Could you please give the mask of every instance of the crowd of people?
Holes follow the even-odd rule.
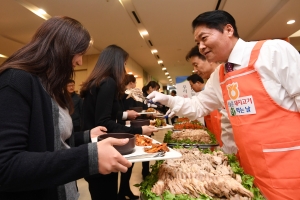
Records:
[[[191,49],[186,58],[194,67],[196,73],[187,79],[197,94],[191,98],[182,98],[173,91],[171,96],[158,92],[160,85],[152,80],[140,90],[136,88],[136,79],[131,75],[126,75],[125,66],[130,54],[117,45],[110,45],[102,51],[94,68],[82,85],[79,96],[74,91],[74,68],[82,63],[82,58],[92,44],[91,36],[81,23],[69,17],[53,17],[46,21],[38,28],[31,41],[3,62],[0,67],[0,199],[78,199],[79,194],[75,181],[83,177],[88,183],[92,200],[105,199],[139,199],[130,189],[129,181],[132,171],[133,164],[124,158],[112,145],[125,145],[129,139],[117,139],[109,138],[92,144],[91,139],[100,135],[120,132],[125,133],[150,135],[157,130],[153,126],[131,127],[125,126],[125,121],[140,117],[139,113],[129,109],[135,106],[154,106],[163,113],[169,113],[187,117],[193,120],[203,116],[211,116],[204,121],[209,127],[211,123],[218,124],[214,131],[225,153],[238,153],[240,162],[246,173],[255,176],[255,183],[267,199],[298,199],[298,172],[297,161],[299,150],[300,135],[296,126],[300,120],[300,81],[296,75],[300,72],[300,55],[289,43],[282,40],[272,40],[253,42],[245,42],[239,37],[234,18],[227,11],[217,10],[203,13],[195,18],[192,25],[197,46]],[[148,99],[161,104],[149,105],[131,95],[132,91],[138,92]],[[149,175],[149,162],[143,162],[142,177]],[[121,173],[120,188],[118,192],[118,172]],[[236,101],[245,102],[240,107]],[[216,117],[219,121],[213,122]]]

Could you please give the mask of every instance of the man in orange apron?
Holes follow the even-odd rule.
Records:
[[[231,125],[227,116],[223,109],[223,117],[220,109],[213,110],[209,115],[204,116],[205,125],[215,136],[219,144],[222,148],[225,153],[237,153],[237,149],[236,145],[234,141]],[[202,78],[208,80],[210,76],[215,70],[219,64],[212,62],[208,62],[204,55],[200,54],[198,46],[194,46],[186,55],[186,60],[192,64],[194,68],[194,72]],[[193,88],[192,83],[191,85],[192,89],[197,93],[201,91],[196,88]],[[224,139],[225,145],[222,144]],[[190,84],[192,82],[189,80]]]
[[[225,106],[233,129],[235,141],[238,146],[241,164],[246,173],[255,177],[255,183],[267,199],[273,200],[292,200],[299,199],[300,189],[300,169],[298,165],[300,156],[300,132],[299,128],[300,118],[300,56],[297,50],[287,42],[282,40],[271,40],[256,42],[246,42],[239,38],[234,18],[227,11],[216,10],[200,14],[193,22],[194,36],[201,54],[205,55],[208,61],[221,62],[226,62],[226,71],[224,65],[219,66],[212,74],[206,85],[205,89],[195,98],[170,98],[166,95],[154,93],[147,97],[154,101],[162,103],[171,108],[174,113],[193,118],[201,117],[221,106]]]

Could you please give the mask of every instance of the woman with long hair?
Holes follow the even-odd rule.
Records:
[[[80,132],[76,133],[72,132],[72,121],[69,112],[72,108],[71,98],[64,89],[68,80],[73,77],[75,65],[82,65],[82,57],[91,44],[91,38],[89,33],[77,20],[67,17],[53,17],[43,23],[36,32],[31,41],[8,58],[0,67],[0,119],[1,123],[0,130],[0,199],[28,199],[35,200],[47,199],[51,200],[60,199],[78,199],[78,193],[75,180],[89,175],[102,173],[103,174],[119,171],[125,172],[131,164],[116,151],[113,145],[122,145],[129,140],[108,139],[97,143],[90,143],[92,137],[96,137],[107,129],[103,127],[91,127],[91,131]]]
[[[144,126],[140,128],[129,127],[116,123],[118,111],[122,110],[120,104],[120,100],[124,93],[123,80],[126,72],[125,69],[126,62],[128,58],[129,54],[117,45],[110,45],[103,50],[100,55],[94,69],[93,70],[87,79],[82,85],[81,92],[81,97],[84,98],[83,107],[83,126],[86,130],[88,127],[103,126],[107,127],[107,133],[116,133],[118,132],[136,134],[144,134],[149,135],[156,130],[155,128],[150,126]],[[108,175],[95,175],[84,178],[89,182],[89,189],[92,199],[117,199],[118,179],[118,173],[112,173]]]

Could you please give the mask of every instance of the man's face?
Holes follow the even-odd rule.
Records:
[[[202,91],[202,90],[204,86],[204,84],[203,84],[198,81],[195,83],[193,83],[193,82],[189,80],[190,85],[192,89],[196,92],[198,92]]]
[[[193,65],[194,69],[195,72],[204,79],[209,79],[209,78],[211,74],[214,70],[213,66],[206,60],[204,61],[197,56],[194,56],[189,59],[189,62]]]
[[[68,83],[67,86],[67,90],[69,93],[73,93],[75,88],[75,84],[73,83]]]
[[[206,59],[210,62],[225,62],[227,61],[233,47],[233,45],[231,39],[233,36],[233,29],[231,25],[227,24],[224,28],[222,34],[219,30],[209,28],[204,25],[199,26],[195,29],[194,34],[194,38],[199,48],[199,52],[206,57]]]

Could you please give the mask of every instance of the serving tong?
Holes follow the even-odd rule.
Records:
[[[139,159],[148,158],[160,157],[164,157],[165,156],[165,152],[163,151],[156,153],[152,153],[137,155],[125,157],[127,160]]]

